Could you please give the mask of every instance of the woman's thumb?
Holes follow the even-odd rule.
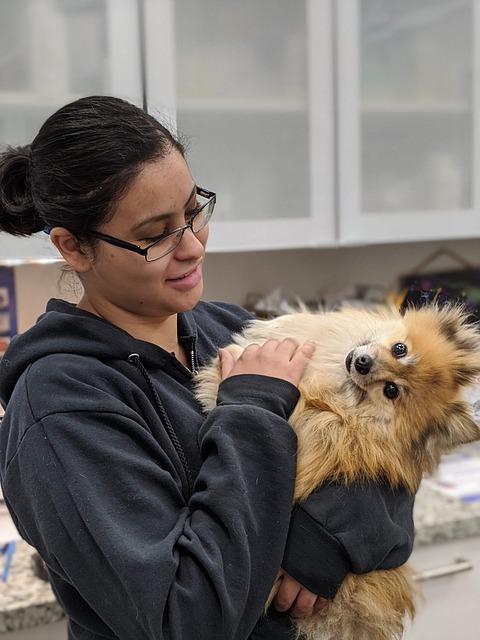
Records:
[[[232,355],[228,350],[224,349],[219,349],[218,354],[220,362],[220,367],[221,379],[224,380],[229,375],[232,370],[235,363],[234,359]]]

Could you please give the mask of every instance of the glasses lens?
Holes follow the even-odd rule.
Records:
[[[203,229],[209,221],[213,212],[215,204],[215,198],[213,197],[208,199],[197,194],[197,200],[201,209],[198,212],[194,217],[192,221],[192,229],[194,233],[197,233]]]
[[[155,261],[173,251],[179,243],[183,234],[182,230],[174,233],[159,241],[148,249],[148,252],[146,258],[147,262]]]
[[[197,203],[198,211],[191,220],[191,230],[196,234],[206,226],[210,219],[215,206],[215,196],[208,198],[197,193]],[[157,260],[163,257],[175,249],[179,243],[184,233],[187,227],[169,235],[150,247],[147,254],[146,259],[149,262]]]

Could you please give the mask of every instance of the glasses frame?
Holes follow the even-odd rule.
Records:
[[[189,228],[195,234],[205,228],[209,221],[213,211],[216,201],[216,193],[212,192],[201,187],[196,186],[196,195],[208,198],[207,202],[203,205],[198,210],[192,217],[187,224],[172,231],[166,235],[143,248],[131,243],[100,232],[91,232],[91,235],[110,244],[136,253],[143,256],[147,262],[153,262],[167,255],[177,247],[181,240],[185,231]],[[148,253],[149,249],[175,234],[178,234],[178,240],[175,245],[163,254],[151,260],[148,259]],[[212,210],[204,225],[196,233],[193,229],[193,223],[195,219],[206,207],[212,205]]]

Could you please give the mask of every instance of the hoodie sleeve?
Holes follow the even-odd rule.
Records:
[[[378,569],[390,569],[404,564],[412,553],[414,535],[413,514],[414,497],[402,489],[393,490],[386,484],[357,484],[348,486],[338,483],[332,483],[322,488],[295,507],[291,518],[290,529],[282,565],[285,571],[313,593],[329,599],[334,597],[347,573],[363,574]]]
[[[183,640],[188,637],[197,640],[246,640],[259,617],[282,559],[291,508],[295,474],[296,438],[286,419],[298,399],[298,389],[284,381],[266,377],[260,386],[254,376],[237,376],[222,382],[217,405],[201,427],[200,442],[203,461],[190,502],[186,505],[169,456],[132,409],[119,411],[118,403],[89,381],[92,372],[77,370],[74,376],[58,375],[55,388],[70,386],[71,407],[36,418],[17,441],[7,438],[8,423],[2,429],[2,478],[6,499],[21,534],[38,550],[48,565],[57,598],[70,615],[72,629],[93,629],[100,637],[116,637],[122,640]],[[13,402],[6,422],[25,421],[32,399],[24,388],[25,403]]]

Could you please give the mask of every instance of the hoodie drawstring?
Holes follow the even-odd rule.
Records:
[[[153,381],[149,375],[147,370],[142,363],[138,353],[133,353],[128,356],[128,361],[136,366],[142,374],[150,388],[166,431],[178,455],[185,473],[188,487],[189,497],[193,495],[193,481],[190,468],[185,454],[167,414],[162,402],[155,388]]]

